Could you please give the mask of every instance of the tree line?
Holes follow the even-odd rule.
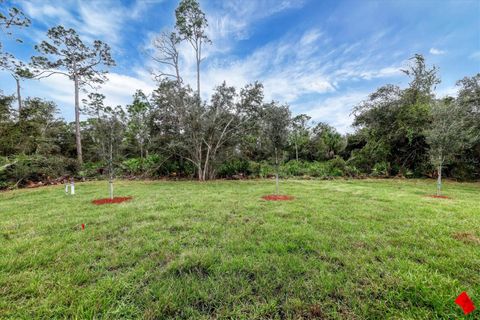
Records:
[[[202,50],[211,43],[206,31],[209,22],[196,0],[181,0],[175,12],[176,23],[170,32],[162,32],[153,42],[152,60],[159,64],[153,75],[156,81],[156,89],[152,92],[137,91],[128,106],[107,106],[100,87],[107,79],[108,68],[115,65],[109,45],[99,40],[86,44],[74,29],[55,26],[47,32],[48,39],[35,46],[37,53],[29,62],[21,61],[5,51],[0,43],[0,68],[10,73],[17,86],[17,93],[11,96],[0,91],[0,187],[21,186],[33,181],[46,180],[65,175],[95,177],[107,174],[111,180],[116,175],[150,178],[165,176],[195,178],[202,181],[219,177],[274,176],[316,176],[326,178],[334,176],[370,176],[438,177],[440,189],[442,175],[462,179],[479,179],[480,172],[480,73],[458,81],[458,96],[439,99],[435,97],[435,88],[440,82],[437,67],[428,67],[422,55],[414,55],[403,73],[411,80],[406,88],[390,85],[380,87],[352,110],[355,132],[343,135],[326,123],[313,123],[308,115],[302,114],[293,116],[288,105],[265,99],[262,83],[255,82],[238,89],[228,85],[228,79],[217,86],[207,101],[201,98],[201,74]],[[55,103],[35,96],[22,100],[20,84],[23,79],[41,79],[55,74],[63,75],[74,87],[75,122],[69,123],[60,118]],[[0,26],[4,35],[11,36],[15,28],[28,27],[31,21],[17,8],[7,8],[1,0]],[[195,55],[196,89],[186,84],[181,73],[180,45],[184,42],[191,46]],[[80,101],[81,91],[88,92],[87,98]]]

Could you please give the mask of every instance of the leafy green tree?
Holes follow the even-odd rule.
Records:
[[[289,138],[290,142],[290,145],[293,145],[295,153],[295,157],[296,161],[299,161],[299,153],[303,154],[308,145],[310,138],[310,134],[308,126],[308,123],[311,119],[311,117],[305,114],[299,114],[292,119],[291,124],[291,130]]]
[[[14,111],[12,105],[14,98],[13,96],[5,96],[0,89],[0,156],[8,156],[14,154],[18,145],[19,135],[20,137],[19,129],[17,125],[16,120],[17,116]]]
[[[88,99],[82,99],[83,107],[81,112],[91,117],[87,120],[86,127],[82,130],[87,136],[88,140],[93,148],[93,154],[95,154],[95,160],[105,161],[107,153],[107,149],[105,137],[108,134],[105,123],[106,110],[106,106],[104,105],[105,95],[96,92],[88,93]]]
[[[386,162],[393,167],[394,173],[407,174],[412,171],[417,173],[424,172],[428,162],[428,145],[425,140],[424,129],[431,121],[430,110],[434,97],[433,93],[436,85],[439,81],[436,67],[429,68],[425,65],[425,61],[421,55],[415,55],[405,72],[412,79],[408,87],[402,90],[398,86],[390,85],[383,86],[373,93],[364,101],[354,108],[353,113],[355,117],[354,126],[359,130],[363,130],[363,134],[367,139],[367,144],[363,147],[362,158],[368,162],[361,166],[373,168],[373,159],[382,159],[381,162]]]
[[[216,168],[223,162],[229,159],[235,152],[236,147],[240,142],[243,136],[249,132],[252,124],[256,122],[260,114],[262,106],[259,99],[263,96],[262,86],[258,83],[246,85],[238,94],[234,87],[228,87],[225,82],[221,85],[216,87],[211,99],[211,103],[207,105],[207,111],[203,116],[204,131],[205,135],[203,139],[204,147],[206,151],[203,171],[204,175],[203,180],[207,179],[213,179],[216,175]]]
[[[189,161],[195,166],[198,179],[202,181],[215,178],[217,165],[233,154],[235,147],[250,128],[251,124],[258,115],[262,104],[263,93],[261,85],[257,83],[246,86],[238,94],[234,88],[228,86],[224,83],[216,88],[209,104],[200,102],[198,96],[194,94],[190,88],[179,88],[175,81],[164,80],[153,95],[153,102],[155,106],[154,116],[158,125],[161,129],[157,130],[157,137],[152,138],[157,141],[163,140],[165,149]]]
[[[52,28],[46,33],[51,42],[43,41],[34,47],[43,55],[32,57],[32,62],[35,67],[40,69],[38,78],[47,77],[56,74],[67,76],[74,83],[75,97],[75,114],[76,136],[77,158],[80,164],[83,162],[80,126],[80,104],[79,95],[80,89],[87,85],[92,87],[96,84],[103,84],[107,79],[105,75],[107,71],[101,68],[116,65],[110,54],[110,47],[106,44],[99,40],[94,41],[93,46],[89,47],[82,41],[74,29],[66,29],[62,26],[57,26]]]
[[[90,93],[84,101],[84,106],[83,111],[93,117],[89,121],[91,128],[91,140],[94,144],[99,158],[102,162],[107,164],[109,184],[109,192],[110,198],[113,198],[113,182],[115,175],[115,167],[122,157],[122,148],[126,127],[126,115],[120,105],[114,108],[109,106],[105,106],[104,102],[105,96],[98,93]]]
[[[276,194],[280,193],[279,192],[279,153],[283,157],[283,151],[287,143],[288,129],[291,122],[290,113],[288,105],[279,105],[274,102],[272,102],[265,105],[263,111],[264,131],[263,133],[268,140],[270,153],[274,157],[275,161]]]
[[[463,106],[468,115],[469,120],[480,132],[480,73],[478,73],[471,77],[466,77],[458,81],[456,85],[460,87],[457,100],[460,105]]]
[[[18,125],[22,134],[22,139],[17,143],[21,153],[30,154],[42,155],[46,156],[59,153],[60,149],[56,142],[59,127],[63,124],[63,120],[57,117],[58,110],[56,104],[50,101],[46,101],[39,98],[27,98],[19,115],[19,121]]]
[[[462,154],[458,155],[452,165],[453,169],[453,173],[456,177],[464,179],[476,179],[480,178],[480,72],[475,75],[470,77],[465,77],[457,82],[457,86],[459,87],[457,102],[468,116],[467,119],[470,125],[476,133],[477,139],[472,143],[470,147],[465,149]]]
[[[471,126],[469,126],[468,115],[453,99],[444,99],[433,104],[432,109],[432,123],[430,127],[426,132],[426,139],[430,146],[429,153],[432,165],[434,165],[437,171],[437,195],[441,195],[442,185],[442,170],[445,164],[453,161],[454,157],[462,151],[467,146],[476,139],[475,132]]]
[[[202,55],[202,46],[211,42],[207,36],[206,29],[208,27],[208,23],[204,13],[201,9],[198,0],[181,0],[175,12],[176,18],[176,28],[181,39],[188,41],[195,53],[197,80],[197,93],[200,97],[200,65],[203,58]]]
[[[435,88],[440,82],[438,75],[438,68],[434,66],[430,68],[426,65],[424,56],[420,54],[416,54],[410,59],[411,63],[406,70],[405,68],[401,71],[410,77],[411,81],[407,90],[411,93],[412,103],[418,102],[419,99],[422,102],[430,102],[434,97],[433,92]]]
[[[346,140],[341,134],[337,132],[335,128],[325,123],[319,122],[313,130],[311,142],[312,149],[312,153],[316,159],[321,160],[327,160],[332,159],[339,154],[345,149],[346,145]]]
[[[0,155],[7,156],[12,156],[16,154],[35,155],[47,156],[61,154],[63,145],[63,128],[65,124],[63,119],[57,117],[57,106],[52,102],[43,100],[39,98],[29,98],[25,100],[24,106],[19,114],[12,107],[13,97],[0,95]]]
[[[142,159],[146,156],[148,156],[151,139],[149,120],[151,116],[152,107],[146,95],[141,90],[137,90],[133,97],[133,101],[132,104],[127,106],[128,116],[128,126],[126,135],[138,148]]]

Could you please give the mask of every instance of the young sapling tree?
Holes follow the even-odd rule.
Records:
[[[440,101],[434,102],[432,106],[432,123],[430,128],[425,132],[426,140],[430,147],[429,154],[432,165],[436,168],[437,174],[437,196],[441,196],[442,192],[442,170],[445,165],[454,159],[454,157],[470,144],[476,138],[474,132],[473,127],[469,126],[468,115],[461,107],[458,103],[451,98],[447,98]]]
[[[270,145],[270,149],[275,161],[276,194],[279,195],[279,153],[283,157],[283,151],[287,142],[288,130],[291,121],[289,107],[277,105],[274,101],[264,106],[264,133],[267,138]]]
[[[128,117],[129,119],[126,133],[128,137],[135,145],[139,149],[141,161],[148,156],[149,148],[148,148],[151,140],[150,127],[150,123],[152,108],[150,103],[146,95],[141,90],[137,90],[133,97],[133,103],[127,106]]]
[[[92,128],[92,141],[96,144],[98,156],[107,166],[109,185],[109,196],[112,200],[114,196],[113,184],[115,168],[115,164],[118,160],[125,130],[125,113],[120,106],[114,108],[104,105],[105,95],[91,92],[88,96],[89,100],[84,100],[84,107],[82,111],[94,117],[90,121]]]
[[[108,155],[107,162],[108,160],[109,183],[109,191],[110,199],[114,199],[113,181],[115,172],[114,166],[119,156],[119,149],[121,145],[123,139],[124,129],[124,122],[125,114],[123,110],[119,105],[115,108],[107,107],[106,110],[106,128],[108,132],[106,136],[108,148]]]

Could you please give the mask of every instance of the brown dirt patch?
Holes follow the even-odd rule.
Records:
[[[109,198],[100,199],[94,200],[92,202],[93,204],[98,205],[108,204],[119,203],[131,200],[133,198],[131,197],[114,197],[113,199]]]
[[[428,197],[442,199],[451,199],[450,197],[441,195],[428,195]]]
[[[455,239],[463,242],[466,244],[471,244],[480,245],[480,238],[478,237],[474,234],[470,232],[458,232],[453,234],[453,238],[455,238]]]
[[[294,198],[293,196],[285,195],[266,195],[261,198],[268,201],[285,201],[294,200]]]

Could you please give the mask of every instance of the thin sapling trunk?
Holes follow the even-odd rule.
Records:
[[[438,173],[437,182],[437,196],[441,196],[442,182],[442,165],[440,164],[437,169],[437,175]]]
[[[113,136],[113,127],[112,125],[111,134],[109,148],[109,193],[110,199],[113,199],[113,140],[112,142]]]
[[[279,172],[278,174],[279,169],[278,162],[277,149],[275,146],[275,159],[276,175],[276,193],[278,196],[279,192]]]

